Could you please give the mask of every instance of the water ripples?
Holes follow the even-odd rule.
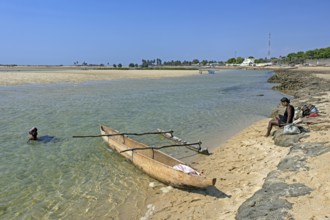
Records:
[[[280,94],[271,90],[266,81],[270,74],[266,72],[256,71],[230,71],[213,74],[179,78],[114,80],[73,84],[28,85],[0,87],[1,114],[0,121],[0,131],[2,140],[0,170],[1,174],[0,185],[0,219],[60,219],[108,219],[112,217],[119,219],[135,219],[144,214],[147,197],[155,192],[147,186],[154,180],[143,173],[115,152],[109,151],[100,138],[89,138],[73,139],[72,135],[99,135],[99,125],[104,124],[123,132],[138,132],[155,131],[158,127],[165,130],[173,129],[175,135],[191,142],[201,140],[204,147],[214,149],[228,137],[254,121],[265,117],[278,102]],[[27,131],[33,126],[38,126],[40,136],[55,136],[55,139],[48,142],[27,144]],[[185,148],[167,148],[166,152],[185,161],[191,160],[196,155]],[[140,136],[135,138],[151,146],[168,145],[169,141],[160,136]]]

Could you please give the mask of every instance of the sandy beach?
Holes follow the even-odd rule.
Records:
[[[289,70],[289,74],[296,73],[306,73],[317,82],[314,86],[321,88],[313,92],[300,94],[298,89],[289,91],[293,95],[299,97],[294,100],[293,104],[299,106],[303,103],[312,103],[320,109],[320,116],[312,122],[301,125],[311,132],[304,133],[298,144],[287,147],[277,146],[272,137],[264,137],[266,127],[268,122],[271,118],[260,121],[245,129],[217,148],[213,154],[200,160],[193,165],[202,170],[208,175],[217,178],[217,182],[214,188],[203,191],[186,191],[175,189],[162,193],[152,201],[144,219],[326,219],[330,218],[330,169],[327,163],[330,159],[329,132],[330,125],[329,121],[330,103],[329,80],[330,68],[305,68]],[[327,92],[317,84],[322,81],[328,86]]]
[[[215,187],[204,190],[181,190],[165,186],[159,183],[152,184],[155,196],[147,199],[149,204],[144,215],[141,219],[296,219],[330,219],[330,169],[328,165],[330,158],[329,132],[330,124],[329,118],[330,110],[330,67],[303,67],[284,71],[282,78],[289,81],[289,85],[284,84],[280,89],[295,97],[293,101],[293,106],[299,106],[305,103],[314,104],[320,111],[320,116],[306,121],[301,126],[310,131],[301,135],[289,146],[279,146],[276,136],[264,137],[269,118],[260,121],[243,130],[215,149],[212,155],[199,157],[192,165],[202,171],[208,176],[218,178]],[[53,69],[42,68],[37,70],[26,68],[1,68],[0,69],[0,86],[27,84],[38,84],[64,82],[76,83],[94,80],[108,80],[124,78],[143,78],[180,77],[198,74],[198,70],[185,70],[179,71],[163,70],[84,70],[75,68]],[[300,74],[304,74],[305,81],[298,81]],[[279,68],[274,71],[279,74],[283,71]],[[285,144],[289,141],[282,134]],[[275,128],[277,134],[281,129]],[[291,87],[294,83],[295,87]]]
[[[0,69],[0,85],[8,85],[31,84],[42,84],[63,82],[74,83],[79,83],[88,81],[105,80],[110,80],[126,78],[149,78],[172,77],[180,77],[194,75],[198,74],[198,70],[179,70],[181,71],[173,70],[122,70],[100,69],[91,69],[76,67],[36,67],[32,66],[26,67],[6,67],[2,66]]]

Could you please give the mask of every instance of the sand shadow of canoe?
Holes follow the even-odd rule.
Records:
[[[206,195],[217,198],[230,198],[231,196],[221,191],[214,186],[210,186],[205,189],[192,189],[186,188],[188,189],[181,189],[183,190],[192,193],[196,193],[204,195]]]

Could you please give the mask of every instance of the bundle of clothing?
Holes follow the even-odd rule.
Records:
[[[315,105],[311,104],[305,104],[301,107],[296,108],[294,118],[295,120],[300,118],[307,117],[315,117],[319,116],[319,111],[317,107]]]

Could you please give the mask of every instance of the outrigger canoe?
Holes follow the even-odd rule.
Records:
[[[187,166],[181,161],[165,153],[134,140],[124,135],[119,135],[119,132],[101,124],[100,129],[103,140],[107,143],[110,148],[116,151],[129,160],[136,166],[150,176],[167,185],[170,185],[179,188],[206,188],[215,185],[216,178],[209,178],[192,168]],[[142,150],[137,148],[142,148]]]

